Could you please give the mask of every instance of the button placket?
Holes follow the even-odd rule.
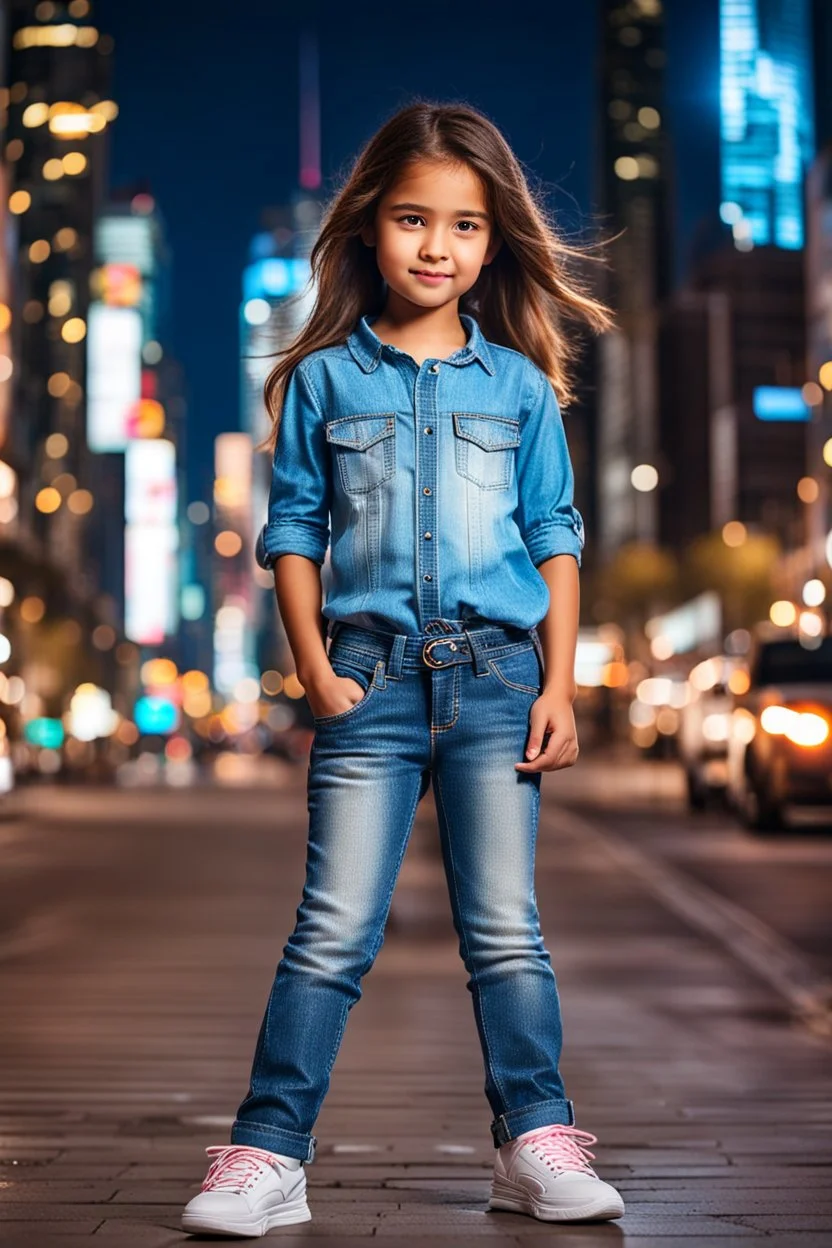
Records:
[[[417,487],[419,530],[422,534],[418,552],[419,570],[418,598],[422,621],[439,617],[438,543],[433,539],[436,532],[437,506],[435,492],[438,476],[438,439],[433,435],[436,421],[436,393],[439,365],[435,363],[417,376],[415,393],[416,411],[416,427],[423,432],[418,444]]]

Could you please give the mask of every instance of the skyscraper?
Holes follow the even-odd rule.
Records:
[[[810,0],[720,0],[720,119],[722,218],[731,227],[738,247],[769,244],[796,251],[804,246],[803,188],[806,170],[814,155],[814,108],[812,78]]]
[[[654,465],[657,454],[658,415],[656,405],[656,312],[670,281],[670,236],[668,219],[667,142],[664,126],[664,18],[661,0],[601,0],[601,106],[598,150],[597,194],[608,231],[621,234],[610,247],[610,270],[605,295],[617,312],[617,328],[601,338],[598,348],[598,468],[599,544],[602,555],[611,555],[621,543],[634,539],[649,540],[655,538],[657,520],[654,494],[635,489],[631,473],[640,465]]]
[[[85,344],[90,275],[93,265],[93,223],[106,181],[107,129],[118,110],[109,97],[109,57],[113,42],[92,23],[89,0],[71,0],[68,6],[16,0],[11,4],[11,47],[8,127],[5,152],[9,165],[9,206],[14,218],[14,243],[17,261],[15,338],[20,364],[16,373],[15,396],[19,417],[13,427],[14,456],[31,466],[20,502],[20,517],[30,517],[35,537],[49,546],[51,557],[73,576],[76,587],[89,594],[95,586],[85,554],[84,520],[96,502],[89,488],[89,460],[84,432]],[[44,451],[51,434],[60,435]],[[57,494],[51,484],[60,477]]]

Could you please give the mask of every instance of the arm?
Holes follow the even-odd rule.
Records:
[[[313,385],[300,365],[293,371],[286,389],[273,462],[267,521],[256,542],[256,559],[263,568],[273,569],[278,607],[301,684],[307,692],[313,715],[325,715],[347,709],[363,691],[357,681],[334,674],[325,648],[326,619],[322,614],[322,588],[320,570],[329,542],[329,518],[331,495],[328,452],[323,415]]]
[[[559,406],[550,381],[540,370],[535,370],[536,380],[518,454],[518,523],[531,557],[546,582],[549,592],[549,609],[538,627],[544,659],[545,674],[541,695],[532,706],[526,756],[529,761],[516,764],[517,770],[534,771],[554,770],[573,765],[579,755],[572,706],[577,691],[574,676],[580,605],[579,570],[585,538],[583,520],[573,503],[574,477]],[[549,739],[541,753],[541,746],[548,735]]]
[[[559,555],[541,563],[539,570],[546,581],[550,592],[550,606],[538,629],[544,656],[545,674],[544,691],[562,700],[572,703],[577,693],[574,673],[580,610],[580,576],[576,559],[567,555]],[[551,604],[557,604],[556,610]]]

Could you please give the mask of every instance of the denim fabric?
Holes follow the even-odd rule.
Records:
[[[475,318],[461,314],[468,344],[443,360],[427,359],[419,367],[409,354],[378,339],[365,315],[345,343],[310,353],[290,376],[275,452],[267,522],[257,539],[256,558],[267,569],[281,553],[298,553],[323,565],[331,534],[331,560],[322,577],[325,593],[324,615],[328,620],[416,633],[440,614],[457,619],[479,617],[530,629],[549,611],[549,588],[536,566],[553,555],[569,553],[580,563],[584,540],[583,520],[573,504],[573,473],[557,398],[547,376],[523,354],[486,341]]]
[[[534,880],[541,774],[516,772],[528,741],[530,708],[542,688],[543,656],[537,631],[436,618],[417,636],[335,624],[329,657],[335,672],[360,682],[365,696],[345,711],[317,718],[308,772],[309,834],[305,885],[294,928],[279,962],[257,1041],[249,1088],[231,1129],[231,1140],[314,1161],[317,1140],[311,1133],[328,1087],[350,1009],[362,996],[361,981],[380,950],[391,900],[419,802],[432,781],[453,921],[466,970],[485,1071],[485,1094],[493,1115],[491,1130],[495,1148],[527,1130],[554,1123],[574,1125],[574,1110],[558,1071],[563,1031],[556,979],[540,928]]]

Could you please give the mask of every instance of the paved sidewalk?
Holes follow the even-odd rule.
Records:
[[[385,943],[351,1018],[317,1127],[318,1159],[307,1169],[312,1222],[271,1234],[288,1245],[324,1237],[343,1248],[372,1241],[381,1248],[429,1237],[432,1248],[483,1238],[506,1245],[556,1240],[560,1248],[608,1245],[712,1248],[734,1237],[802,1248],[828,1248],[832,1240],[832,1044],[795,1025],[771,989],[663,905],[604,851],[602,822],[588,838],[552,804],[559,778],[547,775],[538,854],[538,900],[560,990],[565,1028],[563,1072],[580,1128],[597,1133],[596,1168],[623,1192],[628,1212],[616,1223],[551,1226],[518,1215],[485,1211],[493,1156],[476,1029],[434,844],[435,815],[430,794],[421,803]],[[178,1230],[179,1212],[203,1179],[206,1145],[223,1142],[245,1087],[260,1015],[302,888],[306,807],[303,767],[273,791],[46,791],[26,794],[27,819],[0,823],[0,907],[15,915],[15,926],[0,930],[0,1245],[72,1248],[95,1241],[148,1248],[199,1241]]]

